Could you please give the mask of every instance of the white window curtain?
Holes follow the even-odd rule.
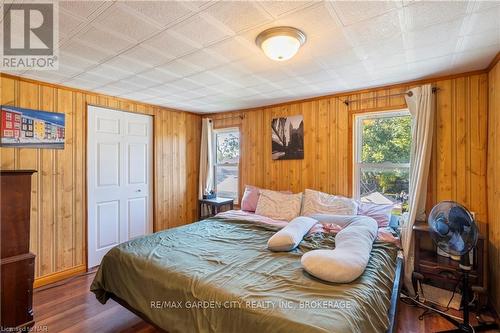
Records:
[[[435,113],[435,99],[431,85],[429,84],[409,90],[405,99],[413,121],[412,132],[411,160],[410,177],[409,212],[402,228],[402,243],[405,260],[405,285],[410,293],[414,292],[411,286],[411,277],[414,266],[413,226],[416,220],[425,220],[425,209],[427,190],[427,186],[430,164],[433,137]]]
[[[203,199],[203,194],[207,193],[214,189],[214,169],[212,137],[213,129],[212,120],[208,118],[204,118],[202,121],[202,129],[201,138],[200,157],[199,180],[199,199]]]

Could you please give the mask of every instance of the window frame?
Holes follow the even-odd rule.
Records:
[[[217,196],[217,183],[216,179],[217,171],[217,167],[222,167],[226,166],[233,167],[237,167],[238,179],[236,193],[236,197],[234,201],[234,205],[239,205],[240,201],[240,185],[241,179],[240,175],[241,169],[240,170],[241,154],[241,132],[240,127],[236,126],[230,126],[232,127],[214,128],[212,131],[212,141],[213,163],[214,186],[214,190]],[[228,133],[230,132],[238,132],[239,144],[239,157],[237,163],[217,163],[217,135],[221,133]]]
[[[362,124],[363,120],[375,118],[389,118],[399,116],[411,116],[410,110],[406,109],[389,110],[356,114],[354,115],[353,146],[353,197],[358,200],[361,200],[360,195],[360,177],[362,168],[376,170],[383,170],[406,169],[411,173],[411,159],[409,163],[394,163],[390,162],[378,163],[364,163],[361,161],[362,143]]]

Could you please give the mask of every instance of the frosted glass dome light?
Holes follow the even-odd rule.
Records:
[[[305,34],[301,31],[292,27],[274,27],[276,28],[271,28],[264,31],[259,34],[256,39],[256,43],[270,59],[277,61],[283,61],[288,60],[294,56],[305,42],[306,38]]]

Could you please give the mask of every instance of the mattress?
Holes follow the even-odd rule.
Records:
[[[301,268],[300,257],[308,251],[321,248],[335,248],[335,234],[318,232],[307,235],[298,247],[290,252],[275,253],[266,249],[266,241],[278,230],[278,226],[252,221],[218,218],[211,218],[191,224],[159,232],[124,243],[114,248],[104,257],[91,287],[98,300],[104,304],[112,294],[122,299],[153,323],[169,332],[385,332],[389,323],[388,312],[396,265],[397,246],[377,240],[374,244],[366,271],[356,280],[348,284],[339,284],[323,282],[309,275]]]

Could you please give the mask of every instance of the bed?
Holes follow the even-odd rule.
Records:
[[[110,297],[162,330],[170,332],[376,332],[393,332],[401,275],[402,261],[398,253],[398,247],[388,242],[379,240],[374,243],[369,263],[364,273],[354,282],[347,284],[338,284],[323,282],[307,274],[300,266],[300,257],[309,250],[320,248],[333,248],[335,243],[335,233],[314,230],[305,236],[299,247],[290,252],[275,253],[266,249],[266,242],[281,226],[262,219],[242,219],[237,216],[225,215],[163,231],[127,242],[114,248],[104,257],[91,287],[97,298],[103,305]]]

